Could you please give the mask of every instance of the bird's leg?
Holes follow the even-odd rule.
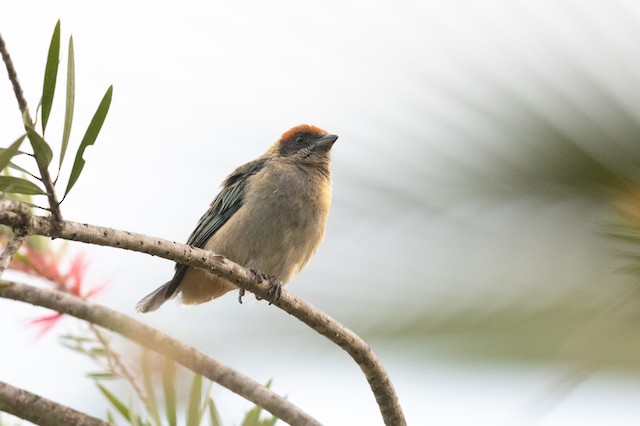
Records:
[[[275,277],[271,276],[252,268],[250,268],[251,272],[254,274],[257,279],[263,280],[267,280],[269,284],[268,295],[270,296],[269,301],[270,299],[269,305],[280,298],[282,289],[282,285]],[[256,300],[262,300],[262,297],[256,296]]]
[[[239,294],[238,299],[239,303],[242,304],[242,299],[245,294],[245,290],[244,288],[240,288],[239,290]]]

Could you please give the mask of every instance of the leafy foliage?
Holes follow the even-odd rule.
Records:
[[[23,141],[26,135],[22,135],[7,148],[0,151],[0,170],[4,170],[10,163],[12,158],[19,153],[19,148]]]
[[[205,381],[201,376],[177,367],[174,361],[141,349],[139,365],[132,369],[124,366],[124,357],[116,352],[103,331],[99,329],[93,336],[89,334],[80,336],[69,334],[61,336],[62,344],[69,349],[85,354],[101,366],[102,370],[87,375],[96,383],[100,392],[109,403],[110,409],[107,414],[107,419],[119,424],[123,421],[131,425],[158,426],[184,424],[188,426],[199,426],[203,424],[222,426],[216,405],[211,395],[212,383],[208,382],[205,389]],[[262,418],[262,407],[255,406],[246,413],[241,426],[274,426],[278,418],[271,416]],[[123,378],[134,391],[135,399],[126,399],[109,388],[104,382]],[[271,380],[265,385],[270,388]],[[178,420],[184,417],[184,423]],[[95,333],[97,328],[91,330]]]
[[[77,181],[85,165],[85,160],[83,159],[83,155],[87,147],[94,144],[102,127],[110,106],[113,90],[113,86],[110,86],[104,96],[97,110],[92,119],[82,140],[79,148],[77,152],[65,193],[65,197]]]
[[[54,29],[48,53],[43,86],[41,115],[42,117],[42,128],[44,134],[50,114],[54,96],[58,71],[60,44],[60,20],[58,20]]]
[[[0,189],[4,192],[21,194],[34,195],[41,195],[46,193],[35,184],[28,180],[11,176],[0,176]]]
[[[67,149],[71,131],[72,125],[75,101],[75,65],[73,41],[72,35],[69,40],[68,55],[67,76],[66,99],[65,117],[64,121],[63,136],[61,146],[59,165],[59,171],[60,171]]]
[[[61,38],[61,24],[59,20],[55,26],[51,39],[46,62],[43,84],[43,89],[39,106],[41,129],[40,133],[25,114],[24,123],[26,135],[21,136],[7,148],[1,149],[0,154],[0,170],[6,171],[9,167],[22,173],[27,177],[11,177],[0,184],[0,189],[8,194],[18,194],[43,195],[47,194],[33,179],[44,181],[46,187],[52,189],[53,185],[47,186],[48,179],[47,174],[43,169],[48,169],[54,157],[53,151],[47,140],[51,140],[50,135],[45,138],[45,132],[51,115],[58,77],[58,71],[60,59]],[[96,142],[110,108],[113,90],[111,85],[107,90],[94,115],[77,149],[64,195],[66,196],[77,182],[84,168],[85,162],[83,155],[88,146]],[[75,59],[73,37],[69,39],[66,73],[65,114],[58,163],[58,177],[71,140],[75,100]],[[27,168],[15,164],[11,161],[15,156],[23,153],[19,148],[25,136],[29,139],[33,152],[32,156],[36,161],[41,177],[37,176]]]

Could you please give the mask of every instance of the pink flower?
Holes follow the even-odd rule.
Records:
[[[63,315],[58,312],[50,314],[31,319],[26,322],[27,326],[39,327],[40,329],[37,334],[37,338],[41,337],[53,328]]]
[[[40,237],[30,237],[13,258],[9,266],[10,269],[20,271],[30,275],[42,278],[51,283],[57,289],[85,299],[93,296],[105,289],[106,283],[93,286],[87,290],[85,276],[89,264],[84,253],[78,253],[72,258],[67,272],[62,273],[60,267],[62,256],[60,251],[56,252],[52,249],[51,240]],[[26,325],[40,327],[38,338],[50,330],[62,318],[62,314],[56,312],[35,318],[28,321]]]

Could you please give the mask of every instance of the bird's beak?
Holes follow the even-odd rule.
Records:
[[[315,141],[315,145],[316,147],[324,149],[328,151],[332,146],[338,138],[338,135],[329,134],[320,138]]]

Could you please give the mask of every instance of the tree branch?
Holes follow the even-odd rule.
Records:
[[[19,82],[15,68],[4,41],[0,33],[0,52],[8,73],[20,111],[21,111],[24,124],[33,127],[33,121],[30,115],[27,103],[24,97],[23,91]],[[58,224],[62,219],[60,208],[53,182],[49,173],[48,167],[44,164],[40,158],[36,157],[36,161],[38,166],[42,181],[45,187],[48,200],[54,225]]]
[[[19,225],[12,228],[13,234],[7,245],[0,256],[0,278],[9,265],[12,258],[19,249],[24,241],[24,239],[29,232],[28,227],[28,221],[27,224]],[[23,202],[15,205],[17,209],[16,214],[23,216],[28,216],[32,214],[29,209]]]
[[[79,318],[113,331],[149,349],[164,355],[195,372],[225,387],[246,399],[262,407],[280,419],[292,425],[320,425],[320,423],[284,398],[274,393],[259,383],[218,362],[193,348],[151,327],[141,323],[125,315],[103,306],[89,302],[67,293],[8,281],[0,281],[0,297],[24,302],[44,307]]]
[[[16,71],[1,34],[0,35],[0,52],[8,72],[8,76],[11,82],[18,105],[25,121],[32,123],[32,121],[22,89],[18,79]]]
[[[161,257],[194,267],[205,269],[226,279],[239,287],[249,291],[264,299],[269,299],[269,284],[247,269],[217,254],[182,244],[131,232],[62,220],[59,229],[55,229],[49,221],[42,217],[23,214],[26,210],[20,209],[19,202],[4,199],[0,203],[0,223],[14,227],[19,226],[28,227],[35,234],[131,250]],[[375,397],[386,425],[405,425],[406,421],[399,403],[397,395],[388,375],[377,357],[366,343],[355,333],[302,299],[287,291],[283,290],[280,298],[273,303],[344,349],[358,365],[364,374]]]
[[[78,426],[109,426],[109,423],[70,408],[40,396],[12,386],[0,381],[0,410],[36,424],[44,425],[59,426],[75,425]]]
[[[24,241],[25,235],[14,231],[13,235],[7,244],[0,256],[0,278],[4,272],[9,265],[11,260],[13,256],[19,249]]]

